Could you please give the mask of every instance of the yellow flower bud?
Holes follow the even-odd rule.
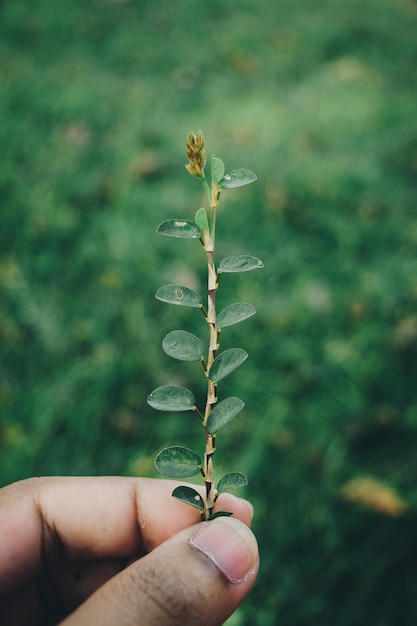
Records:
[[[189,162],[186,166],[187,171],[193,176],[200,178],[204,178],[204,169],[206,162],[206,153],[204,148],[205,144],[203,136],[201,131],[199,131],[195,134],[190,132],[187,137],[186,146],[186,152]]]

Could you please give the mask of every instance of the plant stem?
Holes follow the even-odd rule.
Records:
[[[216,355],[218,348],[218,334],[216,320],[216,304],[217,278],[213,260],[213,251],[206,251],[207,255],[208,269],[208,301],[207,322],[209,326],[209,344],[207,364],[208,373]],[[204,461],[204,479],[206,487],[206,518],[210,515],[214,506],[214,499],[212,474],[213,472],[213,462],[212,458],[215,451],[215,437],[210,434],[206,428],[206,447]],[[217,386],[207,376],[207,396],[204,423],[206,424],[211,411],[217,402]]]
[[[216,269],[214,263],[215,228],[216,216],[216,211],[219,199],[217,184],[211,195],[211,219],[209,245],[204,246],[207,257],[208,279],[208,307],[206,319],[209,326],[209,344],[207,362],[207,373],[209,373],[210,368],[216,357],[216,354],[219,347],[219,336],[216,319],[216,297],[218,285],[218,281]],[[205,520],[209,518],[214,508],[216,492],[213,486],[213,457],[215,450],[215,436],[210,434],[205,427],[206,441],[206,446],[204,458],[204,480],[206,488],[206,505],[204,515]],[[217,386],[207,375],[207,396],[204,420],[203,424],[206,424],[209,416],[217,401]]]
[[[209,201],[211,201],[211,193],[210,188],[208,184],[207,180],[204,175],[204,178],[201,179],[202,183],[208,197]]]

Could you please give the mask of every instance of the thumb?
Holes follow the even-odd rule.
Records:
[[[184,530],[156,548],[150,553],[132,564],[101,587],[62,624],[66,626],[85,626],[93,624],[104,626],[171,626],[175,625],[188,626],[198,624],[202,626],[217,626],[222,624],[244,598],[254,583],[258,569],[259,559],[256,539],[247,526],[235,518],[220,517],[208,522],[204,522]]]

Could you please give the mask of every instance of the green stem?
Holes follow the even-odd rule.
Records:
[[[216,491],[215,491],[213,483],[213,457],[215,450],[215,437],[206,431],[206,448],[204,460],[204,479],[206,490],[206,499],[204,515],[205,520],[209,519],[213,511],[215,500]]]
[[[205,175],[201,180],[206,193],[210,202],[211,202],[211,191],[206,178]]]
[[[217,185],[213,185],[211,197],[211,214],[210,237],[210,247],[206,248],[208,275],[208,307],[206,320],[209,326],[209,345],[207,363],[207,372],[209,372],[211,366],[215,359],[219,346],[218,342],[219,336],[216,319],[216,299],[218,284],[218,279],[214,261],[215,230],[216,224],[216,211],[219,199],[219,195]],[[215,438],[205,428],[206,442],[206,446],[204,460],[204,465],[206,492],[206,503],[205,518],[208,519],[212,513],[214,506],[216,493],[213,483],[213,457],[215,450]],[[205,414],[203,423],[205,425],[211,412],[217,401],[217,385],[212,382],[207,375],[207,397]]]
[[[212,250],[207,250],[208,280],[208,301],[207,322],[209,326],[209,344],[207,362],[207,372],[209,372],[211,366],[215,359],[218,348],[218,335],[216,319],[216,308],[217,276],[214,264]],[[204,461],[204,471],[206,490],[206,519],[213,512],[215,492],[213,486],[213,457],[215,450],[215,438],[206,429],[206,445]],[[205,425],[211,412],[217,401],[217,385],[212,382],[207,375],[207,396],[204,420]]]
[[[215,237],[216,223],[216,212],[217,206],[212,206],[211,213],[211,222],[210,235],[212,240],[213,250],[214,248]]]
[[[219,334],[216,319],[216,298],[218,286],[218,277],[214,262],[214,253],[216,222],[216,211],[219,203],[220,191],[217,184],[213,183],[211,191],[205,177],[202,182],[210,201],[211,210],[210,231],[208,239],[204,247],[207,257],[208,279],[208,309],[205,317],[209,327],[209,344],[206,368],[207,384],[207,398],[203,423],[206,441],[203,472],[206,489],[206,499],[204,515],[204,519],[208,519],[212,513],[215,504],[216,492],[213,483],[213,456],[216,448],[215,437],[209,433],[206,427],[208,418],[217,401],[217,385],[211,381],[208,374],[211,366],[215,359],[219,346]]]

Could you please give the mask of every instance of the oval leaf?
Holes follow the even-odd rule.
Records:
[[[242,364],[249,355],[242,349],[238,348],[231,348],[218,355],[212,364],[208,375],[210,380],[215,384],[224,378]]]
[[[170,284],[162,287],[158,290],[155,296],[158,300],[169,303],[183,306],[196,307],[201,307],[202,301],[202,297],[196,292],[184,286]]]
[[[251,304],[243,302],[238,302],[240,303],[235,303],[228,306],[221,311],[219,313],[217,317],[217,325],[219,329],[229,326],[233,325],[245,320],[252,316],[256,313],[256,309]]]
[[[211,158],[211,178],[213,183],[219,183],[223,179],[225,170],[225,165],[221,159],[213,155]]]
[[[233,472],[225,475],[219,482],[217,486],[218,493],[228,492],[233,490],[247,485],[248,483],[246,476],[240,472]]]
[[[208,219],[207,216],[206,210],[203,206],[203,208],[198,209],[195,215],[195,221],[198,226],[200,229],[200,233],[203,233],[204,231],[209,229]]]
[[[187,239],[192,238],[200,238],[200,228],[195,222],[188,220],[175,219],[171,219],[161,223],[157,228],[157,232],[160,234],[172,237],[183,238]]]
[[[187,504],[196,508],[201,512],[205,511],[204,510],[204,503],[203,499],[198,492],[194,489],[190,487],[186,486],[180,486],[175,488],[172,494],[173,497]]]
[[[222,189],[227,189],[240,187],[251,183],[257,180],[257,176],[251,171],[247,169],[241,168],[232,171],[221,179],[218,186]]]
[[[264,266],[262,262],[259,258],[253,256],[247,255],[236,256],[228,257],[222,260],[219,265],[219,272],[224,272],[228,273],[237,272],[243,272],[263,268]]]
[[[151,392],[147,399],[148,404],[157,410],[174,412],[192,410],[195,405],[195,397],[193,393],[185,387],[173,385],[164,385]]]
[[[183,330],[174,330],[166,335],[162,343],[163,350],[170,356],[181,361],[200,361],[204,353],[204,346],[201,340],[193,334]]]
[[[240,399],[236,397],[229,397],[222,401],[214,407],[209,416],[207,422],[207,429],[210,434],[214,434],[223,426],[234,418],[244,407],[244,402]]]
[[[215,519],[218,517],[224,517],[222,516],[228,517],[233,515],[233,513],[229,511],[218,511],[209,516],[208,521],[210,521]]]
[[[182,478],[189,477],[198,473],[201,467],[201,458],[191,449],[179,446],[173,446],[164,449],[158,454],[155,460],[155,465],[158,471],[164,475],[173,478]]]

